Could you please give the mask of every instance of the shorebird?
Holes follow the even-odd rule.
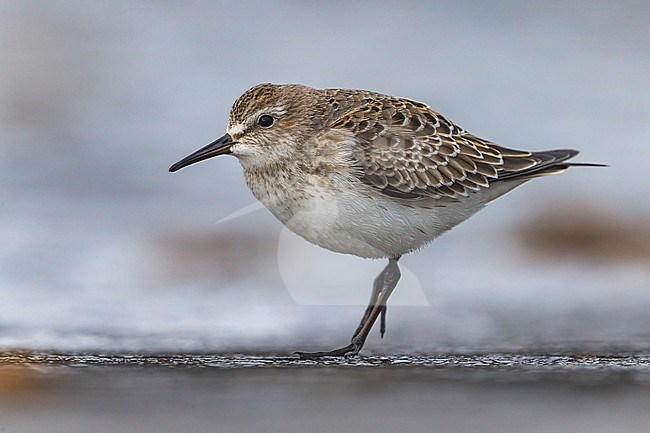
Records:
[[[469,133],[424,103],[370,91],[342,89],[318,89],[296,84],[267,84],[256,85],[243,93],[234,103],[230,111],[226,134],[171,166],[171,173],[191,164],[220,155],[233,155],[239,160],[248,186],[255,197],[290,230],[312,243],[332,251],[368,258],[388,258],[388,264],[375,279],[370,301],[349,345],[331,351],[295,353],[304,358],[358,354],[378,317],[382,338],[385,331],[386,303],[401,277],[398,261],[401,256],[419,249],[474,214],[491,201],[533,178],[562,172],[572,165],[596,165],[566,162],[579,152],[570,148],[535,152],[507,148]]]

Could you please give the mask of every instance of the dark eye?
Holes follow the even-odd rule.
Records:
[[[268,115],[263,115],[259,117],[258,122],[258,123],[261,127],[266,128],[270,127],[274,122],[274,118],[272,116]]]

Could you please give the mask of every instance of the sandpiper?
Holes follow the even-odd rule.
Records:
[[[370,301],[349,345],[332,351],[316,352],[296,352],[303,357],[340,356],[359,352],[378,317],[382,338],[385,331],[386,303],[401,277],[398,261],[401,256],[418,249],[473,215],[491,201],[533,178],[561,172],[574,165],[597,165],[565,162],[577,154],[577,150],[563,149],[535,152],[507,148],[473,135],[421,102],[364,90],[318,89],[296,84],[260,84],[249,89],[236,100],[231,109],[226,134],[171,166],[172,172],[194,163],[219,155],[229,154],[237,157],[242,166],[246,182],[254,195],[288,228],[308,241],[332,251],[368,258],[388,258],[388,264],[375,279]]]

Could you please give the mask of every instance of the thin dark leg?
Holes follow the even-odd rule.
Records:
[[[352,340],[352,344],[355,348],[354,354],[358,353],[363,346],[375,322],[380,315],[382,316],[384,331],[385,333],[385,320],[386,304],[388,299],[394,290],[401,276],[401,274],[397,262],[399,258],[393,259],[389,259],[388,272],[385,273],[384,287],[378,299],[376,304],[371,313],[359,332],[355,334]]]
[[[352,338],[351,344],[341,348],[330,351],[318,352],[295,352],[302,358],[313,358],[327,356],[341,356],[349,354],[352,355],[357,354],[363,346],[371,329],[379,316],[382,315],[381,324],[382,337],[385,330],[385,319],[386,303],[396,286],[401,276],[398,264],[399,257],[389,259],[389,263],[379,275],[375,281],[370,303],[359,326],[355,332]]]
[[[375,279],[373,285],[373,290],[370,298],[369,303],[361,320],[358,326],[353,335],[358,334],[365,322],[368,318],[377,302],[378,297],[384,288],[384,281],[390,265],[386,265],[386,266]],[[382,314],[382,320],[386,320]],[[385,322],[384,325],[385,328]]]

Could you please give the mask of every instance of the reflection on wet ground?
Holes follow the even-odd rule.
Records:
[[[391,356],[363,356],[340,359],[302,360],[288,354],[269,355],[203,354],[113,354],[26,352],[0,352],[0,432],[173,432],[250,431],[371,432],[381,431],[546,432],[550,431],[595,432],[603,431],[632,432],[645,431],[650,420],[650,354],[646,352],[582,354],[507,353]]]

